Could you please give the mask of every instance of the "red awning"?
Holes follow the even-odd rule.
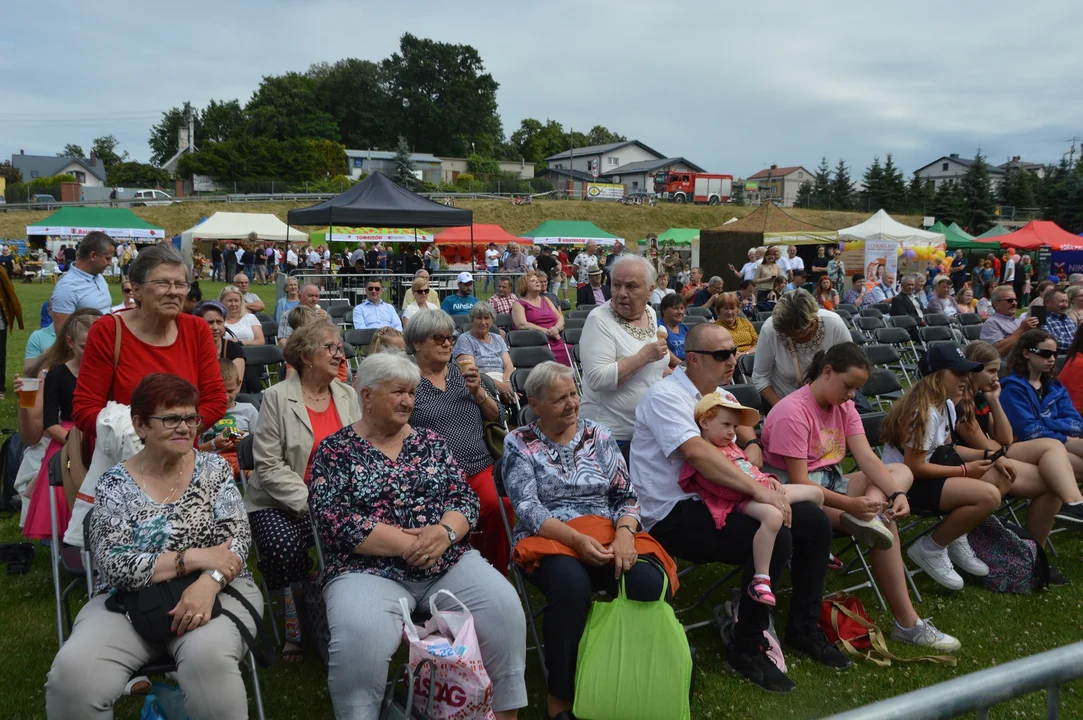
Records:
[[[1064,230],[1054,222],[1033,220],[1017,231],[999,236],[995,238],[1002,248],[1009,248],[1033,250],[1046,245],[1054,250],[1083,250],[1083,239]]]
[[[473,224],[473,240],[475,247],[485,247],[491,242],[500,245],[505,245],[510,242],[516,242],[522,245],[533,245],[532,239],[514,236],[498,225],[492,224]],[[439,246],[460,245],[470,246],[471,241],[471,227],[451,227],[435,235],[435,241]]]

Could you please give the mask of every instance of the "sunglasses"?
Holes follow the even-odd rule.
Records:
[[[382,292],[382,287],[378,286],[377,286],[366,287],[366,291],[371,292],[375,291],[378,292]]]
[[[453,335],[447,334],[434,334],[430,336],[434,343],[438,345],[446,344],[451,344],[454,339]]]
[[[1047,360],[1056,357],[1058,354],[1058,350],[1054,349],[1048,349],[1028,348],[1027,351]]]
[[[716,362],[725,362],[736,355],[737,351],[735,347],[734,349],[725,349],[709,351],[710,350],[688,350],[687,352],[711,356]]]
[[[1017,305],[1019,301],[1015,298],[1011,298],[1009,299],[1001,299],[997,302],[1005,302],[1010,304]]]
[[[427,286],[426,288],[422,288],[412,291],[416,294],[427,294],[430,290]]]
[[[122,288],[122,293],[126,295],[130,295],[132,291],[130,287],[128,288]]]

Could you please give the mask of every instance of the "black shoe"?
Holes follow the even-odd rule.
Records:
[[[1077,504],[1064,504],[1056,515],[1056,519],[1076,524],[1083,524],[1083,503]]]
[[[1070,584],[1070,580],[1064,576],[1051,565],[1049,567],[1049,585],[1066,585]]]
[[[821,629],[817,627],[809,633],[800,633],[793,631],[788,631],[785,640],[786,647],[797,651],[810,657],[825,667],[841,670],[849,669],[852,663],[848,657],[835,646],[829,642]]]
[[[726,648],[725,657],[726,666],[732,671],[742,676],[765,691],[783,695],[793,692],[797,687],[785,674],[780,671],[768,657],[763,647],[748,651],[740,651],[731,646]]]
[[[546,720],[577,720],[574,716],[571,711],[563,711],[559,713],[555,716],[549,716],[546,710]]]

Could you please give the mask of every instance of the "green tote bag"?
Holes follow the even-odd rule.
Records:
[[[579,647],[575,683],[574,716],[582,720],[690,720],[689,694],[693,663],[686,635],[672,608],[665,600],[668,579],[663,572],[664,581],[662,595],[657,601],[643,602],[627,599],[623,577],[617,598],[610,602],[593,602]]]

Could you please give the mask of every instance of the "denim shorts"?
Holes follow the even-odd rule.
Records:
[[[849,480],[842,474],[838,465],[833,465],[808,473],[809,479],[826,489],[843,495],[847,495]],[[762,470],[766,473],[776,475],[781,483],[790,484],[790,479],[786,470],[769,466],[765,464]]]

